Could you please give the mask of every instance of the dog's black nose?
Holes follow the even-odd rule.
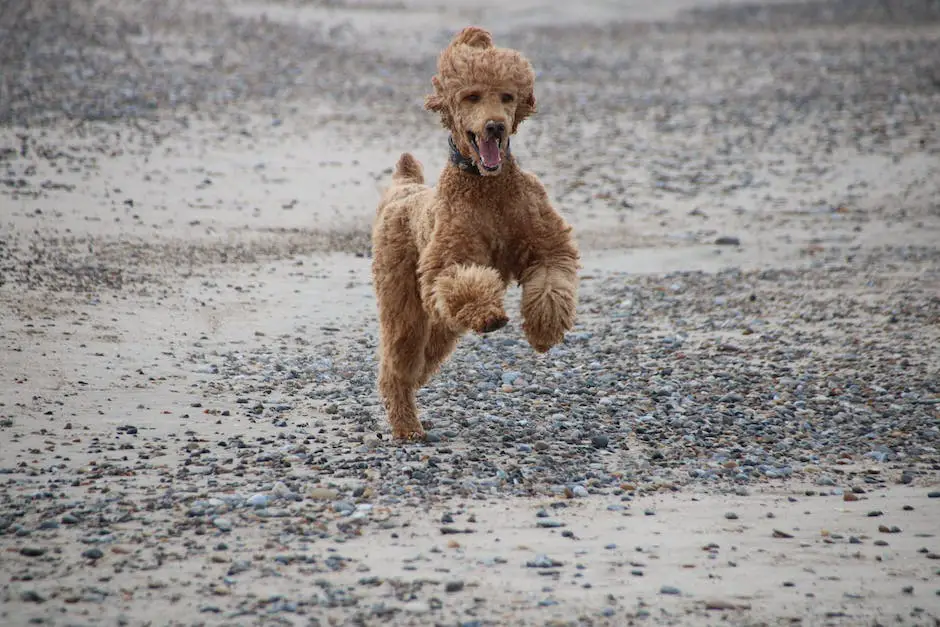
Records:
[[[505,133],[506,127],[505,123],[493,121],[491,120],[486,123],[484,128],[487,133],[492,136],[501,136]]]

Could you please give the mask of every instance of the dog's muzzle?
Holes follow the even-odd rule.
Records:
[[[479,136],[472,132],[468,132],[469,139],[480,160],[480,165],[485,171],[494,172],[499,169],[502,160],[501,149],[503,141],[506,136],[506,123],[490,120],[484,125],[483,133]]]

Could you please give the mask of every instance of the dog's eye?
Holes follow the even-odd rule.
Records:
[[[501,97],[503,103],[509,103],[513,102],[515,98],[512,94],[508,93],[504,93]]]
[[[472,93],[465,96],[464,99],[465,100],[469,102],[475,103],[480,101],[480,95],[475,93]]]

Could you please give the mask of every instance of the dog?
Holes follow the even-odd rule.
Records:
[[[484,335],[505,327],[509,320],[503,304],[506,289],[513,280],[522,287],[521,313],[526,341],[541,354],[560,343],[575,323],[580,256],[571,227],[556,211],[538,177],[520,169],[510,149],[510,140],[522,122],[536,111],[535,74],[529,61],[517,51],[495,46],[490,32],[476,26],[462,29],[440,55],[436,74],[432,79],[433,93],[426,97],[425,109],[437,113],[449,134],[450,159],[435,188],[426,185],[421,164],[408,152],[400,155],[389,187],[381,197],[372,233],[373,254],[372,273],[380,323],[378,388],[395,439],[420,440],[427,436],[418,416],[415,394],[431,378],[454,349],[460,336],[471,330]]]

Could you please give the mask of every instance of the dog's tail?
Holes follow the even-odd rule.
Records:
[[[392,179],[397,184],[424,184],[425,180],[423,174],[423,169],[420,163],[414,156],[409,153],[403,153],[397,163]]]

